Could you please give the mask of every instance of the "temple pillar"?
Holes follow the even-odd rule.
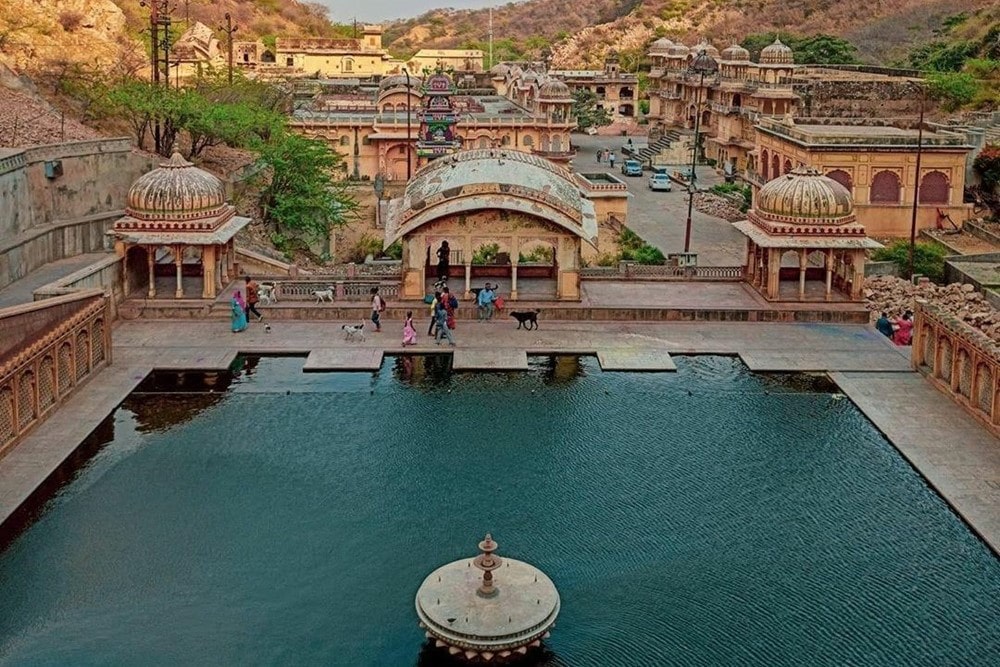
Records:
[[[180,245],[171,246],[174,258],[176,277],[175,298],[179,299],[184,297],[183,282],[183,250],[184,246]]]
[[[768,257],[767,297],[772,300],[777,300],[780,295],[780,279],[781,253],[780,249],[767,249]]]
[[[467,256],[464,266],[464,299],[471,299],[471,256]]]
[[[228,267],[229,269],[228,274],[234,280],[236,277],[235,244],[235,239],[231,239],[228,243],[229,251],[227,254]]]
[[[156,246],[147,246],[148,279],[148,286],[147,297],[151,299],[156,297],[155,274],[155,256]]]
[[[517,276],[518,262],[516,257],[511,257],[511,289],[510,300],[517,300]],[[557,299],[559,298],[558,289],[558,275],[557,278]]]
[[[832,296],[832,281],[834,265],[834,252],[832,248],[826,251],[826,257],[825,266],[826,270],[825,281],[825,300],[831,300]]]
[[[861,300],[863,292],[865,252],[864,250],[855,250],[853,253],[852,262],[853,276],[851,294],[852,300]]]
[[[216,249],[215,245],[206,245],[202,247],[202,255],[203,289],[202,298],[209,299],[214,299],[216,295]]]
[[[805,299],[805,288],[808,259],[808,251],[802,248],[799,252],[799,299],[800,301]]]
[[[130,292],[130,284],[128,266],[128,250],[131,248],[125,243],[120,241],[116,241],[115,246],[118,256],[122,257],[122,272],[123,298],[128,299]]]
[[[221,270],[221,279],[223,287],[228,286],[231,278],[229,257],[231,252],[230,247],[230,243],[226,242],[220,246],[221,252],[220,266]]]

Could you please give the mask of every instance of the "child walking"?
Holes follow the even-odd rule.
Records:
[[[402,344],[404,347],[408,345],[416,345],[416,331],[413,325],[412,316],[412,311],[407,311],[403,329],[403,339]]]

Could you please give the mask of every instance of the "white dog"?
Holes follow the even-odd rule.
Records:
[[[277,295],[278,287],[278,283],[261,283],[259,287],[259,297],[261,305],[269,305],[278,302]]]
[[[363,320],[358,325],[348,324],[342,325],[342,329],[345,333],[345,340],[358,340],[365,341],[365,324]]]
[[[310,293],[316,297],[316,304],[325,301],[334,302],[335,287],[329,286],[324,290],[315,290]]]

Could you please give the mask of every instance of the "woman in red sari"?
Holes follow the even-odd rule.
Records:
[[[913,324],[911,311],[906,311],[902,317],[893,321],[893,342],[899,346],[906,346],[911,344],[912,340],[912,336]]]

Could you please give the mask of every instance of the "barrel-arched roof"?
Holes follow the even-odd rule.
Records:
[[[406,187],[403,197],[391,200],[387,217],[385,243],[390,244],[426,224],[450,214],[492,208],[519,211],[548,221],[594,245],[597,241],[597,224],[593,203],[584,197],[569,172],[544,158],[522,151],[498,149],[479,149],[462,151],[434,160],[417,171]]]

